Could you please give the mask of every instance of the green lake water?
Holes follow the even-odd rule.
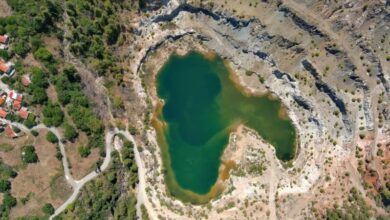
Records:
[[[218,170],[221,164],[221,156],[228,143],[229,135],[235,125],[242,123],[258,132],[260,136],[275,147],[277,157],[284,161],[294,158],[296,137],[295,129],[290,119],[284,117],[280,117],[279,112],[281,105],[280,101],[264,96],[258,97],[245,95],[237,87],[229,77],[229,72],[221,58],[216,58],[211,60],[196,52],[192,52],[184,56],[172,55],[157,75],[157,95],[165,101],[158,118],[164,125],[160,133],[159,143],[162,147],[162,151],[168,188],[171,194],[180,198],[190,198],[189,194],[203,195],[208,194],[218,178]]]

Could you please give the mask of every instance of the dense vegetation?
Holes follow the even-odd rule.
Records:
[[[74,127],[67,123],[64,123],[62,126],[64,130],[64,138],[67,140],[73,141],[78,135],[78,133],[76,129]]]
[[[29,51],[38,49],[40,35],[44,33],[55,33],[59,32],[55,25],[62,17],[62,9],[59,1],[47,0],[7,0],[8,5],[11,7],[14,13],[11,16],[0,18],[0,34],[7,33],[13,37],[12,45],[10,53],[15,54],[24,57]]]
[[[88,99],[81,91],[80,82],[80,78],[74,68],[66,68],[62,74],[58,75],[55,79],[56,90],[58,94],[59,100],[62,105],[67,107],[68,112],[72,118],[78,128],[88,134],[100,134],[103,130],[103,126],[102,122],[98,119],[94,113],[91,108],[92,107]]]
[[[133,143],[127,140],[122,137],[122,140],[124,140],[123,147],[122,151],[121,151],[123,163],[124,165],[128,170],[130,174],[129,183],[132,187],[136,187],[135,186],[138,181],[138,168],[135,162],[134,153],[134,147]]]
[[[371,219],[372,216],[373,218],[374,213],[373,211],[365,201],[363,197],[360,194],[355,188],[350,189],[350,194],[347,201],[345,201],[343,205],[340,207],[336,206],[332,209],[328,209],[326,213],[326,219],[330,220],[334,220],[353,219],[360,220]]]
[[[70,21],[68,27],[70,32],[68,36],[64,36],[71,41],[70,48],[73,53],[81,57],[87,58],[99,75],[110,74],[116,74],[121,73],[121,69],[117,67],[116,62],[117,61],[112,51],[113,47],[121,37],[121,26],[117,16],[119,11],[124,8],[130,8],[132,5],[132,1],[126,0],[119,0],[115,1],[111,0],[107,0],[103,1],[99,0],[68,0],[66,6],[66,11]]]
[[[74,68],[65,68],[62,73],[55,77],[54,81],[59,101],[61,105],[66,106],[67,111],[73,120],[77,128],[86,133],[89,137],[88,148],[94,148],[99,147],[101,150],[101,154],[104,155],[104,151],[103,147],[104,145],[103,136],[104,127],[102,122],[96,115],[92,110],[92,106],[87,97],[81,92],[81,88],[80,86],[81,80],[78,74]],[[68,126],[64,126],[68,128],[66,136],[66,139],[71,139],[76,137],[78,135]]]
[[[135,208],[136,200],[135,196],[133,192],[134,188],[123,185],[126,181],[127,176],[126,172],[127,168],[122,164],[120,162],[119,156],[117,152],[113,152],[112,159],[113,163],[110,168],[103,173],[100,177],[85,185],[79,197],[74,204],[68,206],[67,210],[55,219],[109,219],[111,216],[113,220],[125,219],[136,219],[136,212]],[[133,174],[131,174],[129,178],[134,180]]]
[[[32,71],[31,78],[31,84],[28,89],[28,93],[32,94],[32,98],[31,103],[34,104],[46,104],[48,100],[48,97],[45,90],[47,89],[49,85],[48,80],[48,75],[42,69],[34,67],[31,71]]]
[[[64,119],[64,115],[59,104],[50,102],[43,108],[43,114],[44,116],[43,123],[48,126],[56,126],[56,127],[62,124]]]
[[[0,203],[0,219],[9,219],[9,213],[11,208],[16,205],[16,200],[11,194],[11,185],[10,180],[11,178],[15,178],[17,175],[16,171],[11,167],[5,164],[0,160],[0,193],[3,193],[3,199]]]

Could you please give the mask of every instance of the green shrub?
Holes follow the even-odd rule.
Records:
[[[31,130],[31,134],[36,137],[37,136],[39,135],[39,132],[36,130]]]
[[[22,151],[22,161],[26,163],[36,163],[38,161],[38,157],[35,151],[35,150],[34,146],[30,145],[28,145],[24,147]]]
[[[83,146],[79,146],[78,151],[81,157],[84,158],[88,157],[90,154],[91,153],[90,148]]]
[[[0,179],[0,192],[3,193],[9,191],[11,188],[11,183],[7,180]]]
[[[50,215],[54,214],[55,210],[53,206],[51,205],[53,204],[47,203],[42,207],[43,214],[44,213],[48,215]]]
[[[63,125],[64,131],[65,129],[64,134],[64,138],[68,140],[74,140],[78,135],[78,133],[76,129],[72,126],[67,123],[66,123]]]
[[[47,141],[51,142],[52,143],[58,143],[58,141],[59,141],[57,137],[53,132],[49,131],[46,136]]]
[[[12,208],[12,207],[16,206],[17,202],[17,201],[11,194],[7,192],[7,194],[6,192],[3,196],[3,205],[8,208]]]

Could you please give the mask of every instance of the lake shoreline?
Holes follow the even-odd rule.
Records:
[[[224,191],[224,180],[228,179],[230,171],[234,166],[234,162],[224,158],[225,152],[228,148],[229,144],[226,145],[220,158],[220,167],[219,167],[217,180],[210,190],[207,194],[198,194],[180,187],[175,179],[174,171],[171,169],[169,154],[167,146],[162,146],[163,128],[167,125],[158,118],[164,103],[157,95],[156,78],[161,68],[168,60],[167,58],[159,68],[155,66],[152,76],[153,80],[150,80],[148,85],[150,86],[153,102],[158,104],[154,106],[152,121],[152,124],[157,133],[157,138],[162,154],[162,159],[164,170],[164,175],[166,180],[167,190],[171,195],[176,197],[185,202],[189,202],[195,204],[202,204],[218,197]],[[255,93],[249,90],[245,90],[245,88],[240,81],[239,78],[231,66],[229,66],[226,60],[223,60],[225,68],[228,70],[229,78],[238,90],[248,96],[253,96],[257,97],[266,96],[273,99],[277,98],[269,91],[262,93]],[[189,50],[171,51],[171,54],[175,54],[180,56],[184,56],[191,52],[195,51],[203,55],[205,59],[212,60],[217,57],[217,53],[197,49],[189,48]],[[293,159],[288,161],[291,161],[298,156],[296,155],[298,147],[295,146]],[[229,134],[230,135],[236,130],[232,130]],[[298,143],[298,137],[295,142]],[[286,110],[280,110],[285,112]],[[283,116],[288,116],[288,114]],[[286,162],[280,161],[282,163]]]

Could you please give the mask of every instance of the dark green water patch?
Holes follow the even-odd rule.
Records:
[[[277,157],[284,161],[290,160],[294,157],[296,137],[294,126],[289,118],[280,114],[282,107],[280,101],[271,98],[267,95],[255,97],[243,94],[230,78],[229,72],[221,58],[207,59],[197,52],[192,52],[185,56],[172,55],[157,76],[157,95],[166,102],[157,115],[158,120],[162,126],[156,126],[159,136],[158,140],[162,150],[166,179],[169,191],[175,196],[188,201],[190,197],[208,195],[218,179],[221,162],[221,156],[228,143],[229,135],[235,124],[242,123],[258,132],[260,136],[275,147]]]

